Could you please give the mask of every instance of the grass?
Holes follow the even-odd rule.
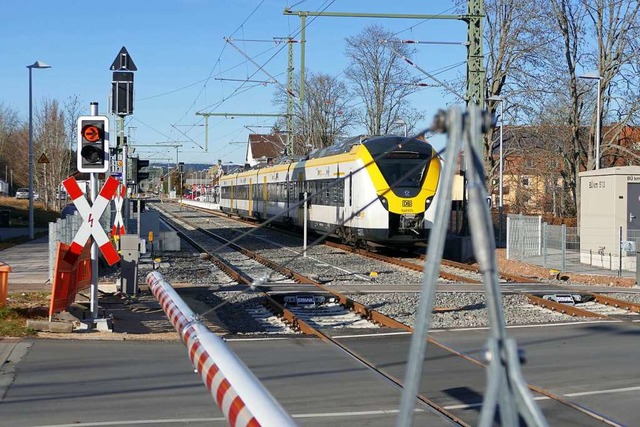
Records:
[[[28,226],[28,218],[29,214],[28,209],[28,200],[20,199],[16,199],[13,197],[0,197],[0,212],[5,211],[9,211],[11,226]],[[60,216],[59,210],[54,210],[52,209],[46,210],[42,201],[34,201],[34,223],[35,227],[47,227],[49,222],[55,222]],[[62,205],[66,204],[66,201],[62,201]],[[49,204],[53,207],[53,202]]]
[[[50,297],[50,293],[44,292],[35,292],[31,293],[9,294],[7,298],[7,306],[0,308],[0,337],[22,337],[33,336],[37,333],[32,329],[26,327],[26,319],[33,319],[46,320],[48,317],[48,310]]]
[[[29,293],[9,293],[6,306],[0,308],[0,337],[24,337],[36,335],[35,331],[26,327],[26,319],[37,319],[46,320],[48,316],[48,310],[50,299],[50,292],[33,292]],[[0,197],[0,215],[9,215],[11,227],[28,227],[28,200],[20,200],[10,197]],[[34,227],[39,228],[48,227],[48,222],[55,222],[59,215],[58,211],[44,209],[44,203],[39,201],[34,203]],[[0,241],[0,251],[13,246],[30,241],[29,236],[24,235]],[[48,235],[48,231],[35,232],[35,238]]]

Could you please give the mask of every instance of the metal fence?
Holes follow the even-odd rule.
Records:
[[[57,219],[57,222],[49,222],[49,280],[53,282],[53,275],[56,258],[58,241],[69,245],[72,242],[83,221],[81,216],[77,211],[73,215],[69,215],[63,219]],[[109,233],[111,229],[112,219],[112,211],[108,208],[100,219],[100,223],[105,231]]]
[[[613,273],[619,276],[636,277],[636,246],[640,251],[640,231],[632,230],[624,237],[621,229],[597,230],[583,230],[582,233],[599,233],[609,241],[616,241],[614,248],[599,247],[595,249],[581,249],[581,238],[578,227],[568,227],[564,225],[552,225],[542,222],[542,216],[507,215],[506,250],[506,259],[518,260],[563,272],[609,275]]]

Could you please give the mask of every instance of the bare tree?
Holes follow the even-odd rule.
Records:
[[[637,78],[632,77],[633,64],[638,62],[637,27],[639,4],[635,2],[612,0],[583,1],[573,0],[551,0],[554,24],[548,29],[558,35],[557,48],[563,55],[541,57],[541,70],[547,70],[548,78],[543,81],[546,86],[555,90],[555,97],[547,99],[546,108],[552,103],[566,106],[560,120],[570,128],[569,140],[560,152],[565,164],[562,175],[568,182],[576,212],[579,212],[580,189],[579,182],[579,173],[584,170],[591,170],[596,167],[595,148],[597,114],[601,114],[601,123],[606,123],[609,116],[615,116],[616,125],[609,127],[601,145],[601,153],[607,152],[613,154],[615,150],[621,149],[619,134],[637,113],[639,103]],[[595,69],[600,79],[600,91],[592,98],[599,97],[601,106],[600,110],[591,106],[585,107],[584,102],[595,89],[580,78],[578,67]],[[583,134],[583,119],[587,111],[593,111],[591,130],[587,139]]]
[[[306,119],[305,121],[309,138],[308,141],[312,149],[330,146],[335,142],[336,137],[344,136],[346,129],[352,125],[354,114],[351,108],[346,85],[336,78],[326,74],[318,73],[309,76],[305,101],[306,110],[303,115]]]
[[[409,57],[415,50],[404,44],[394,43],[394,50],[387,49],[382,42],[389,43],[398,41],[391,32],[378,25],[373,25],[365,28],[360,34],[346,39],[346,54],[351,64],[346,70],[345,74],[352,84],[354,94],[361,100],[364,106],[361,114],[362,123],[366,128],[368,133],[374,135],[387,134],[394,126],[394,121],[403,120],[410,125],[422,116],[409,106],[408,97],[419,90],[418,86],[410,83],[417,83],[419,79],[412,76],[404,64],[402,57]]]
[[[544,31],[545,25],[545,15],[547,11],[546,0],[484,0],[486,16],[484,38],[486,46],[485,67],[487,71],[485,85],[488,111],[496,118],[502,102],[502,116],[509,116],[508,122],[505,117],[498,117],[501,123],[514,125],[518,120],[520,105],[527,105],[538,100],[531,96],[528,83],[534,76],[534,70],[540,56],[547,50],[549,39],[548,31]],[[495,178],[499,173],[498,139],[490,131],[485,140],[485,169],[488,176]],[[513,147],[503,146],[503,158],[513,152]],[[497,185],[498,179],[493,179],[486,182]],[[520,98],[526,98],[526,102],[519,103]],[[495,188],[488,189],[494,193]]]
[[[306,154],[313,149],[326,147],[332,144],[337,138],[345,135],[348,129],[353,123],[354,113],[345,83],[333,76],[327,74],[306,72],[305,97],[302,107],[299,103],[295,104],[294,123],[296,134],[296,141],[295,154]],[[274,104],[279,106],[283,110],[287,107],[287,94],[278,90],[274,95]],[[283,119],[276,121],[275,130],[287,127]],[[299,93],[299,75],[295,83],[295,93]]]
[[[35,175],[34,175],[36,186],[47,207],[49,206],[49,202],[55,198],[55,195],[60,185],[60,169],[62,165],[61,157],[66,157],[64,153],[68,151],[64,125],[64,117],[57,100],[44,100],[43,104],[38,110],[35,116],[34,137],[34,147]],[[38,159],[46,157],[47,162],[41,164]]]
[[[22,142],[21,133],[24,133],[24,124],[20,121],[18,112],[0,103],[0,175],[10,184],[14,169],[19,164],[15,160],[15,154],[20,151],[18,145]],[[11,176],[8,175],[10,171]]]
[[[82,114],[82,110],[81,101],[78,95],[72,95],[65,101],[63,106],[64,112],[64,122],[66,138],[67,143],[70,150],[75,150],[77,142],[76,136],[77,128],[77,120]]]
[[[620,144],[620,135],[637,114],[640,107],[640,87],[637,80],[637,70],[631,65],[638,63],[640,49],[637,42],[639,34],[638,23],[640,3],[636,1],[603,0],[589,1],[582,0],[589,26],[589,31],[597,44],[596,52],[588,52],[587,60],[597,70],[600,77],[600,92],[595,95],[601,100],[602,107],[599,112],[595,107],[591,118],[591,130],[589,140],[589,148],[595,146],[597,115],[601,113],[600,122],[614,122],[605,132],[601,126],[600,162],[605,166],[612,166],[611,162],[621,151],[638,159],[638,156],[627,150]],[[589,149],[587,159],[588,166],[595,165],[594,151]]]

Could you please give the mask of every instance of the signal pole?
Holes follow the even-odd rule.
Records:
[[[294,11],[287,9],[283,10],[283,15],[296,15],[300,17],[301,23],[301,46],[300,73],[301,79],[300,86],[300,103],[304,101],[304,77],[306,34],[306,16],[327,17],[344,17],[405,19],[438,20],[459,20],[467,23],[467,83],[466,104],[472,103],[484,108],[484,83],[485,73],[483,61],[482,38],[482,25],[484,17],[484,0],[467,0],[467,15],[458,15],[408,14],[355,13],[343,12],[328,12]],[[478,149],[482,152],[482,143]]]
[[[109,169],[109,121],[107,117],[98,115],[98,102],[90,102],[90,116],[82,116],[78,118],[77,127],[78,138],[77,157],[77,171],[90,174],[90,199],[93,206],[96,201],[98,193],[97,173],[106,173]],[[98,243],[93,238],[90,251],[91,267],[90,310],[92,319],[97,319],[98,315]],[[93,227],[93,221],[99,221],[101,218],[91,218],[91,212],[88,220]]]

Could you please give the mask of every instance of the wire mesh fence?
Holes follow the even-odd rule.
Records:
[[[542,216],[511,215],[507,215],[507,230],[506,253],[507,259],[519,260],[561,272],[569,272],[587,274],[616,275],[620,277],[636,277],[637,254],[636,248],[640,249],[636,244],[640,239],[640,230],[629,230],[624,236],[622,228],[599,229],[595,230],[559,225],[552,225],[542,222]],[[597,242],[607,242],[599,246]],[[588,234],[588,239],[583,238]]]
[[[67,215],[64,219],[60,218],[55,222],[49,222],[49,280],[52,281],[56,261],[58,241],[70,245],[83,222],[83,219],[77,211],[73,215]],[[111,209],[107,209],[100,219],[100,223],[105,232],[109,233],[111,229],[112,219],[114,215]]]

